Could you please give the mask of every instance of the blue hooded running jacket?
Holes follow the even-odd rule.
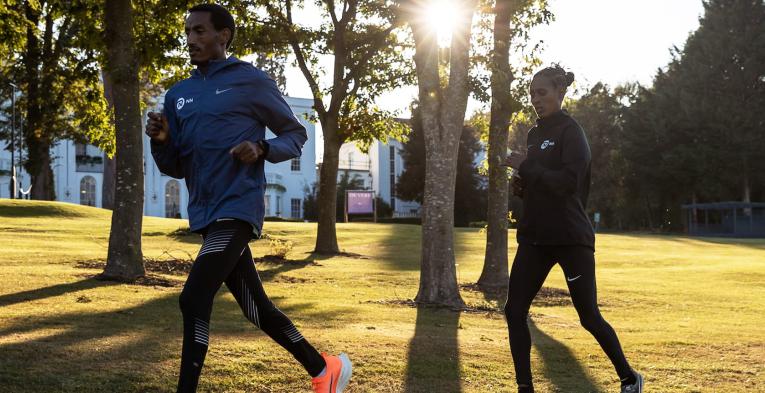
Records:
[[[198,233],[219,218],[235,218],[249,222],[257,235],[261,232],[264,215],[264,192],[266,185],[263,159],[248,165],[233,158],[229,151],[243,141],[257,142],[265,138],[265,128],[270,129],[277,137],[266,141],[266,161],[277,163],[300,156],[307,137],[306,131],[283,98],[275,83],[267,74],[248,63],[231,56],[225,60],[211,62],[206,75],[195,69],[191,77],[176,84],[167,91],[164,102],[164,113],[168,120],[170,139],[165,145],[151,141],[152,154],[160,171],[169,176],[185,180],[189,193],[188,212],[191,230]]]

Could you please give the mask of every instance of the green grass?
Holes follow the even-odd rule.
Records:
[[[79,263],[106,260],[111,212],[66,204],[2,200],[0,212],[0,392],[173,392],[177,376],[182,328],[177,299],[185,276],[162,276],[179,285],[167,287],[110,283],[90,279],[100,270],[83,268]],[[335,257],[315,260],[319,265],[273,264],[259,265],[269,295],[319,350],[331,352],[347,351],[356,365],[349,392],[512,392],[515,386],[505,321],[500,313],[457,313],[445,310],[386,304],[391,300],[412,299],[417,292],[420,228],[412,225],[338,224],[340,247],[368,258]],[[648,392],[748,392],[765,383],[765,240],[697,239],[678,236],[623,235],[598,235],[598,287],[602,313],[617,331],[632,365],[646,375]],[[243,317],[231,295],[224,288],[216,301],[211,324],[211,343],[199,391],[224,392],[308,392],[311,384],[297,362]],[[532,306],[533,366],[536,386],[540,392],[617,392],[618,384],[612,367],[591,336],[580,325],[572,305],[552,303]],[[158,258],[165,250],[179,256],[198,251],[199,238],[167,236],[186,221],[145,217],[143,247],[146,257]],[[478,230],[456,230],[459,283],[472,283],[479,277],[485,240]],[[265,229],[273,237],[295,241],[291,259],[307,259],[315,234],[315,224],[268,222]],[[497,300],[474,291],[461,292],[468,305],[498,307]],[[545,286],[566,289],[562,271],[555,267]],[[251,243],[255,256],[269,253],[267,242]]]

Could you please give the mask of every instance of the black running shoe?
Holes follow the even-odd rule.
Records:
[[[642,393],[644,384],[643,380],[643,376],[639,373],[633,370],[634,374],[635,374],[636,380],[634,384],[626,385],[621,385],[621,393]]]

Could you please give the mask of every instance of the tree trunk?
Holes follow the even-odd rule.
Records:
[[[492,59],[491,91],[492,97],[488,155],[489,175],[488,209],[487,214],[487,239],[484,264],[478,284],[482,289],[493,289],[508,286],[508,186],[507,171],[503,164],[506,158],[510,118],[513,112],[510,85],[513,79],[509,61],[510,24],[511,11],[510,1],[496,0],[494,28],[494,49]]]
[[[115,209],[113,210],[107,264],[103,273],[104,278],[126,281],[131,281],[145,274],[142,257],[141,244],[141,235],[144,195],[144,186],[142,162],[143,152],[139,95],[138,63],[136,53],[133,32],[133,12],[130,0],[106,0],[105,5],[105,14],[104,19],[106,51],[106,69],[112,81],[117,145],[116,150],[116,182]]]
[[[456,178],[456,157],[447,157],[431,148],[426,154],[426,172],[424,196],[422,210],[422,241],[420,286],[415,300],[420,303],[433,303],[456,307],[463,307],[464,303],[460,297],[456,274],[453,228],[454,228],[454,197]]]
[[[25,16],[29,23],[27,27],[27,46],[24,61],[27,91],[26,98],[27,112],[25,126],[23,130],[28,152],[28,156],[24,166],[31,178],[32,188],[30,198],[37,200],[55,200],[50,152],[51,142],[43,131],[43,124],[42,97],[40,89],[40,71],[42,59],[40,42],[37,36],[36,30],[41,16],[40,10],[35,8],[27,2],[25,8]]]
[[[456,307],[465,307],[460,295],[456,275],[453,228],[454,224],[454,202],[459,141],[463,126],[469,90],[468,80],[471,25],[475,4],[475,0],[465,0],[459,8],[463,10],[453,31],[449,63],[448,86],[442,87],[439,75],[439,51],[436,34],[431,31],[422,15],[427,14],[420,3],[412,1],[409,5],[409,21],[414,37],[416,49],[414,57],[418,82],[420,110],[425,141],[426,161],[425,188],[423,198],[421,273],[419,290],[415,300],[420,303],[432,303]]]
[[[113,210],[114,206],[114,194],[116,175],[116,163],[115,158],[111,158],[106,155],[104,157],[102,191],[102,202],[101,207],[105,209]],[[112,111],[114,107],[112,84],[109,74],[102,69],[102,75],[104,91],[104,96],[108,106]]]
[[[56,200],[54,190],[54,179],[51,167],[50,147],[50,143],[43,139],[32,136],[27,139],[28,147],[28,158],[24,166],[31,177],[31,190],[30,199],[37,200],[51,201]],[[24,188],[23,183],[20,189]]]
[[[114,209],[116,178],[116,158],[110,158],[106,155],[104,156],[102,193],[102,208],[112,210]]]
[[[322,254],[335,254],[339,252],[336,230],[336,219],[337,177],[339,162],[339,153],[341,142],[336,140],[337,119],[328,118],[322,126],[324,137],[324,145],[323,160],[320,170],[318,197],[318,225],[316,243],[314,252]]]

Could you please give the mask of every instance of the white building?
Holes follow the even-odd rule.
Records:
[[[420,207],[419,203],[401,200],[396,195],[396,185],[399,177],[404,170],[403,160],[400,154],[402,147],[402,143],[394,139],[389,139],[386,144],[380,141],[374,141],[369,150],[368,154],[363,153],[353,142],[343,144],[340,149],[339,159],[338,182],[346,172],[351,178],[358,177],[363,183],[362,189],[373,191],[392,207],[394,217],[402,217],[418,215]]]
[[[307,118],[315,116],[312,99],[284,97],[300,121],[306,128],[308,139],[303,148],[303,153],[301,157],[277,164],[266,163],[265,170],[267,185],[265,196],[265,208],[266,216],[293,218],[303,218],[303,199],[315,182],[317,174],[316,167],[316,153],[317,131],[314,123],[309,122]],[[269,130],[266,139],[275,137]]]
[[[306,119],[315,114],[312,108],[313,100],[300,98],[284,97],[307,131],[308,138],[300,158],[276,164],[266,163],[265,169],[267,182],[265,197],[266,216],[289,218],[303,218],[303,198],[317,180],[317,126]],[[55,192],[58,201],[74,203],[98,207],[102,206],[103,166],[104,153],[95,147],[66,140],[56,144],[51,150]],[[419,205],[390,198],[395,194],[395,181],[404,168],[398,150],[402,147],[398,141],[392,141],[390,145],[374,142],[369,154],[363,154],[352,144],[346,144],[341,151],[341,170],[352,168],[364,179],[364,188],[373,190],[392,206],[397,215],[410,215],[418,210]],[[187,218],[188,191],[184,181],[161,175],[151,156],[149,138],[144,135],[144,159],[145,189],[144,214],[150,216]],[[0,198],[9,198],[11,153],[3,149],[0,153]],[[20,180],[22,190],[28,191],[31,179],[20,167],[16,152],[17,176]],[[269,130],[266,138],[275,137]]]

